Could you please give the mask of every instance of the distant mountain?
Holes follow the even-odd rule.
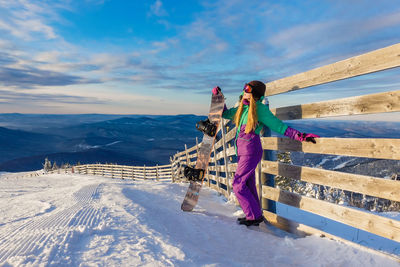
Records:
[[[0,127],[0,163],[12,159],[46,153],[53,153],[59,151],[59,147],[58,144],[62,143],[64,138],[63,137],[49,134],[41,134],[29,132],[18,130],[13,130],[2,127]]]
[[[79,152],[46,154],[20,158],[4,162],[0,164],[0,170],[10,172],[15,172],[28,171],[42,169],[45,158],[48,158],[52,163],[56,162],[58,166],[68,163],[74,165],[78,163],[82,164],[97,163],[109,163],[127,165],[143,166],[144,165],[153,166],[158,163],[146,160],[132,158],[132,156],[125,154],[97,148]]]
[[[92,114],[74,115],[0,114],[0,125],[10,125],[11,129],[0,127],[0,171],[26,171],[40,169],[46,157],[60,165],[64,163],[113,163],[135,165],[142,165],[169,164],[169,158],[177,152],[183,150],[186,143],[189,148],[196,144],[196,136],[201,143],[202,134],[194,128],[197,121],[205,119],[205,116],[187,115],[114,115]],[[390,122],[365,122],[314,120],[303,120],[299,121],[288,121],[287,124],[303,132],[312,132],[322,137],[361,138],[400,138],[400,123]],[[347,171],[352,160],[342,157],[313,154],[298,155],[294,152],[295,162],[331,169],[340,168]],[[358,159],[355,164],[367,164],[368,159]],[[389,165],[388,170],[394,170],[389,163],[379,162],[383,166]]]
[[[46,157],[59,165],[63,163],[113,163],[135,165],[142,165],[169,164],[169,158],[179,150],[183,150],[185,145],[194,146],[196,137],[201,137],[201,133],[195,129],[196,122],[205,118],[204,116],[187,115],[167,116],[150,116],[136,115],[120,117],[110,120],[92,122],[93,116],[88,117],[88,122],[71,124],[72,120],[79,115],[61,115],[64,119],[51,127],[43,127],[42,123],[52,117],[51,115],[35,116],[38,122],[30,121],[31,132],[0,128],[0,145],[2,152],[0,159],[0,171],[21,171],[34,170],[41,167]],[[79,118],[84,119],[86,114]],[[33,116],[27,115],[31,120]],[[20,118],[21,114],[16,115]]]
[[[49,129],[53,128],[64,127],[68,125],[74,125],[84,123],[90,123],[114,119],[124,117],[125,115],[96,114],[31,114],[9,113],[0,114],[0,126],[12,129],[17,129],[36,132],[41,129]]]

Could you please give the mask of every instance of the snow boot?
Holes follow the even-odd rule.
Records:
[[[264,221],[264,217],[262,215],[260,218],[253,220],[249,220],[245,219],[245,220],[239,222],[239,224],[242,224],[247,226],[247,227],[255,225],[253,226],[259,226],[260,223]]]
[[[239,217],[238,219],[237,217],[237,222],[240,223],[241,221],[245,221],[246,219],[246,217]]]

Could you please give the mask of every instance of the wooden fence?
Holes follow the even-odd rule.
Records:
[[[9,173],[4,174],[4,177],[15,178],[22,178],[38,176],[49,174],[71,174],[75,173],[89,175],[95,175],[107,177],[111,178],[130,179],[157,180],[171,180],[172,170],[171,165],[141,166],[129,166],[125,165],[105,164],[86,164],[84,165],[78,165],[65,168],[60,168],[55,170],[51,170],[47,171],[41,170],[29,172]]]
[[[141,166],[129,166],[125,165],[105,164],[87,164],[83,165],[78,165],[67,168],[48,171],[41,174],[58,173],[75,173],[89,175],[94,175],[107,177],[111,178],[130,179],[155,180],[171,180],[171,165]]]
[[[271,182],[270,178],[277,175],[297,180],[381,198],[393,201],[400,201],[400,181],[308,167],[291,165],[278,162],[268,156],[268,151],[300,151],[307,153],[348,156],[381,159],[400,160],[400,139],[354,138],[317,138],[317,144],[302,143],[285,138],[271,137],[262,137],[262,146],[265,153],[256,173],[259,194],[263,205],[263,214],[270,223],[282,229],[299,233],[318,234],[345,241],[338,237],[301,223],[301,217],[297,222],[291,221],[276,214],[267,204],[276,201],[386,238],[400,243],[400,221],[385,217],[378,214],[309,197],[270,186]],[[267,83],[266,96],[274,95],[349,78],[374,72],[381,71],[400,66],[400,43],[289,77]],[[281,120],[294,120],[392,112],[400,112],[400,90],[388,92],[371,94],[300,105],[282,107],[270,110]],[[236,128],[230,127],[227,121],[223,119],[223,125],[219,130],[218,135],[220,139],[215,145],[207,172],[205,184],[228,197],[232,189],[231,184],[237,166],[233,144],[236,133]],[[201,144],[196,145],[176,154],[171,158],[172,170],[172,181],[183,180],[182,165],[195,165],[198,149]]]
[[[95,175],[107,177],[111,178],[132,179],[155,180],[171,180],[171,165],[151,166],[129,166],[123,165],[101,164],[88,164],[84,165],[73,166],[75,173],[90,175]]]

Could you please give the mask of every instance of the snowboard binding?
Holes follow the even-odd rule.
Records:
[[[202,169],[197,169],[187,166],[185,166],[184,171],[184,176],[190,181],[195,181],[200,182],[203,180],[205,171]]]
[[[196,128],[202,132],[210,136],[210,137],[214,137],[216,134],[217,130],[217,126],[213,123],[207,118],[207,119],[203,121],[200,121],[196,124]]]

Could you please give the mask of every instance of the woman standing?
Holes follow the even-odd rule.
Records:
[[[256,225],[263,221],[262,212],[256,188],[255,179],[255,170],[262,157],[263,151],[259,134],[263,127],[265,126],[278,133],[285,135],[294,140],[311,142],[316,143],[314,139],[319,135],[302,133],[286,125],[272,114],[268,107],[262,104],[266,88],[264,83],[259,81],[251,81],[245,85],[241,97],[239,106],[229,109],[225,109],[222,116],[226,119],[233,120],[237,128],[235,143],[235,149],[238,161],[237,168],[232,185],[233,190],[246,217],[238,219],[239,224],[243,224],[247,226]],[[212,91],[214,94],[218,94],[219,87],[215,87]]]

